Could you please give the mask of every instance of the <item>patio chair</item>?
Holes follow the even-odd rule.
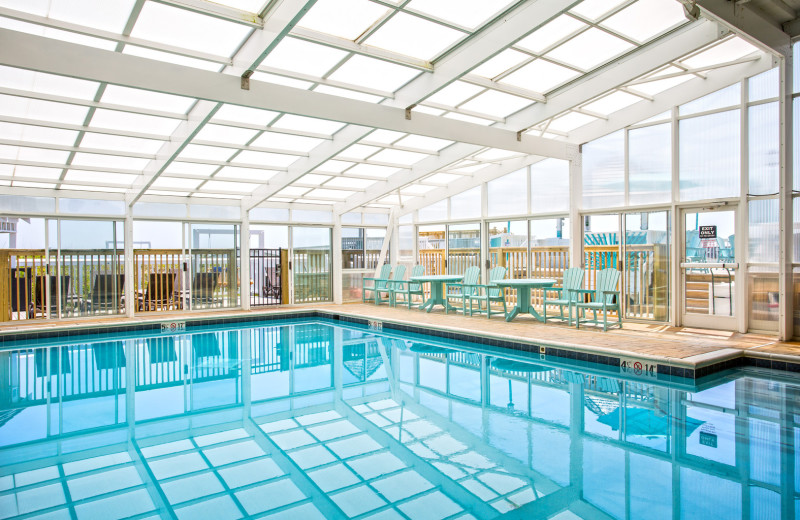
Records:
[[[385,292],[387,300],[390,303],[391,298],[390,287],[395,283],[404,281],[406,266],[401,264],[394,267],[391,277],[389,278],[384,286],[380,288],[376,288],[374,291],[375,300],[374,301],[377,306],[383,302],[382,295]]]
[[[47,291],[45,279],[49,277],[49,284],[50,304],[49,308],[51,317],[56,317],[58,310],[57,302],[58,300],[58,289],[57,285],[60,277],[61,295],[60,299],[62,312],[65,312],[69,292],[70,282],[70,275],[63,275],[59,277],[54,275],[50,276],[38,275],[35,282],[36,289],[34,291],[34,310],[33,317],[38,314],[44,315],[46,311]]]
[[[592,290],[577,289],[572,291],[576,294],[576,328],[580,327],[580,323],[591,323],[599,325],[600,321],[597,316],[598,311],[602,313],[603,330],[606,331],[611,326],[622,327],[621,318],[620,295],[618,288],[620,273],[617,269],[604,269],[596,273],[596,289]],[[616,311],[618,318],[617,323],[608,324],[607,316],[609,311]],[[593,318],[585,318],[586,310],[592,310]],[[589,294],[589,302],[583,302],[581,295]],[[583,318],[580,317],[583,311]]]
[[[406,280],[402,281],[394,281],[389,284],[389,300],[392,307],[396,306],[397,302],[397,294],[406,296],[403,302],[408,305],[409,310],[413,306],[421,306],[424,298],[423,293],[422,284]],[[412,268],[409,279],[419,276],[425,275],[425,267],[422,265],[416,265]],[[419,303],[415,304],[411,301],[413,295],[418,295],[421,299]]]
[[[280,303],[281,295],[280,271],[278,267],[273,266],[266,266],[264,269],[264,284],[262,288],[262,297],[277,299]]]
[[[560,316],[551,316],[550,319],[558,319],[563,321],[567,321],[570,326],[572,323],[572,307],[577,303],[578,293],[574,291],[582,288],[585,274],[584,269],[575,267],[567,269],[563,273],[562,287],[556,287],[545,289],[543,299],[543,313],[544,323],[548,321],[547,310],[548,303],[552,306],[558,306],[560,310]],[[547,296],[548,292],[557,292],[559,297],[548,300]],[[568,307],[568,316],[564,317],[564,306]]]
[[[383,264],[377,277],[364,277],[362,280],[362,302],[367,302],[367,292],[370,291],[373,293],[371,299],[376,300],[377,298],[377,291],[383,289],[384,291],[387,287],[387,284],[392,268],[390,264]],[[373,285],[367,286],[367,281],[371,281]]]
[[[445,299],[448,303],[450,299],[460,299],[462,304],[462,313],[466,314],[466,303],[467,295],[473,295],[476,291],[476,285],[478,285],[480,277],[480,268],[476,266],[472,266],[467,268],[464,273],[463,279],[461,283],[445,283]],[[445,304],[445,314],[448,310],[448,306]]]
[[[138,311],[165,310],[174,306],[175,302],[174,295],[174,289],[175,273],[149,273],[149,278],[148,285],[143,294],[138,300]]]
[[[121,310],[124,305],[124,274],[95,274],[90,297],[82,301],[82,306],[85,312],[92,313],[108,310]]]
[[[503,306],[503,315],[507,313],[506,299],[504,289],[498,287],[493,283],[505,279],[507,272],[507,268],[502,266],[496,266],[489,271],[489,283],[486,285],[474,285],[474,293],[465,295],[465,297],[469,305],[469,315],[472,316],[475,311],[479,314],[486,313],[488,319],[490,319],[492,313],[491,302],[500,302]],[[472,305],[473,301],[478,301],[478,309],[474,311]],[[481,303],[485,303],[485,311],[482,307]],[[494,311],[495,315],[500,311]]]

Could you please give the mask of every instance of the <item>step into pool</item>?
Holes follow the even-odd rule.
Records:
[[[19,342],[0,350],[0,518],[115,518],[424,519],[552,518],[556,519],[795,518],[800,498],[800,409],[800,376],[745,366],[698,379],[672,378],[665,380],[611,366],[395,330],[375,331],[361,325],[314,318],[192,328],[189,332],[74,336]]]

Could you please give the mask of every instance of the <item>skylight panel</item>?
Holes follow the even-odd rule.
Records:
[[[56,185],[53,183],[24,182],[20,181],[13,181],[11,185],[18,187],[25,187],[47,189],[55,189]]]
[[[326,199],[343,200],[350,196],[356,194],[353,191],[337,190],[319,188],[311,191],[303,195],[305,196]]]
[[[376,147],[357,144],[354,144],[342,151],[338,156],[353,159],[362,160],[380,151],[382,149]]]
[[[457,106],[469,98],[484,90],[484,88],[461,81],[456,81],[429,97],[426,101],[453,107]]]
[[[211,193],[196,192],[190,196],[194,198],[219,199],[238,200],[244,198],[244,195]]]
[[[307,153],[323,142],[322,139],[285,134],[273,132],[265,132],[252,143],[253,146],[276,149],[282,149],[293,152],[298,152]]]
[[[373,161],[398,164],[404,166],[410,166],[431,156],[426,154],[401,150],[385,149],[370,158]]]
[[[289,114],[284,114],[278,121],[271,125],[274,128],[278,128],[316,134],[328,135],[331,136],[346,125],[345,123]]]
[[[116,0],[112,2],[105,0],[71,0],[65,1],[48,2],[46,16],[53,19],[111,32],[122,33],[136,0]]]
[[[489,162],[494,161],[499,161],[523,155],[522,153],[513,151],[496,148],[489,148],[474,155],[473,158],[480,161],[485,161]]]
[[[219,172],[215,174],[215,178],[251,180],[254,181],[265,182],[280,172],[273,170],[258,169],[232,166],[225,166],[219,170]]]
[[[340,173],[352,166],[355,163],[335,160],[330,160],[325,162],[319,166],[315,169],[316,171],[332,173]]]
[[[67,146],[73,146],[78,135],[77,131],[66,130],[44,127],[6,123],[0,122],[0,139],[15,140],[38,143],[42,143]]]
[[[301,40],[294,38],[288,37],[283,39],[262,63],[262,67],[269,67],[319,77],[326,75],[331,69],[345,58],[348,53],[338,49]]]
[[[258,132],[257,130],[207,123],[198,133],[194,139],[204,141],[210,141],[233,144],[243,146],[252,140]]]
[[[150,189],[145,192],[145,195],[165,196],[178,197],[189,197],[189,192],[182,191],[178,190],[172,191],[160,190]]]
[[[51,168],[27,166],[18,165],[12,167],[14,177],[28,178],[32,178],[44,180],[59,180],[62,170],[59,168]]]
[[[634,85],[629,88],[647,95],[652,96],[691,80],[695,78],[695,76],[688,74],[685,75],[642,83]]]
[[[447,171],[455,173],[471,174],[482,169],[486,167],[486,164],[482,163],[477,164],[472,164],[472,165],[450,168],[449,167]]]
[[[326,85],[319,85],[313,90],[316,92],[348,98],[371,103],[377,103],[385,99],[385,97],[356,91],[343,88],[334,87]]]
[[[287,186],[276,193],[276,196],[283,197],[299,197],[308,192],[311,188],[291,186]]]
[[[363,141],[367,141],[379,143],[387,145],[391,144],[407,135],[405,133],[381,129],[376,129],[364,138]]]
[[[605,115],[607,115],[643,100],[641,98],[621,91],[614,91],[614,92],[590,103],[583,106],[584,109]]]
[[[735,37],[723,43],[714,46],[709,49],[687,59],[681,61],[681,64],[685,65],[691,68],[698,68],[736,60],[754,52],[758,52],[758,49],[740,38]]]
[[[314,5],[301,19],[297,25],[306,28],[354,41],[375,23],[381,17],[387,12],[387,8],[366,0],[318,0]]]
[[[601,25],[641,43],[646,41],[674,27],[688,22],[684,15],[684,10],[681,4],[673,0],[639,0],[606,19]]]
[[[267,199],[269,202],[284,203],[290,203],[294,201],[294,199],[292,198],[276,197],[274,196]]]
[[[628,0],[585,0],[569,11],[592,21],[596,20]]]
[[[295,182],[301,184],[320,185],[327,181],[331,179],[332,177],[328,175],[310,174],[306,174]]]
[[[593,27],[573,38],[549,52],[546,56],[562,62],[585,70],[589,70],[611,59],[628,50],[633,48],[633,45],[619,38],[599,29]]]
[[[216,72],[221,71],[223,65],[219,63],[180,55],[127,44],[121,53],[169,63]]]
[[[248,183],[224,181],[210,180],[200,187],[200,190],[205,191],[224,191],[244,193],[250,193],[261,185],[257,183]]]
[[[351,175],[385,179],[397,173],[402,168],[368,164],[357,164],[347,171],[347,175]]]
[[[253,125],[265,126],[272,122],[280,113],[271,111],[228,104],[223,104],[213,116],[213,120],[219,120],[230,121]]]
[[[453,141],[411,134],[395,143],[398,146],[420,149],[432,153],[436,153],[455,142]]]
[[[447,118],[486,126],[494,123],[494,121],[477,117],[472,116],[458,113],[454,112],[450,112],[443,117]]]
[[[126,152],[151,154],[154,155],[160,150],[164,143],[164,141],[137,138],[88,132],[84,134],[79,147],[86,149],[86,148],[112,150]]]
[[[68,104],[36,100],[4,95],[0,94],[0,114],[7,116],[52,122],[82,125],[88,112],[88,108],[80,106]]]
[[[376,180],[345,177],[335,177],[323,185],[330,187],[350,188],[356,190],[365,189],[371,185],[375,184]]]
[[[39,148],[0,145],[0,158],[4,159],[40,162],[58,164],[65,164],[69,157],[69,152]]]
[[[4,66],[0,66],[0,86],[13,89],[61,96],[85,100],[93,100],[100,84],[96,82],[37,72]]]
[[[237,9],[257,14],[260,14],[264,7],[266,0],[215,0],[216,3]]]
[[[106,172],[75,170],[69,169],[66,174],[64,180],[68,182],[96,182],[129,186],[137,179],[137,175]]]
[[[180,154],[180,158],[188,158],[202,160],[220,161],[221,162],[227,161],[236,151],[235,149],[212,146],[189,144],[183,150]]]
[[[484,63],[471,71],[471,73],[490,79],[494,78],[530,58],[528,55],[509,48]]]
[[[298,156],[254,151],[243,151],[236,156],[231,162],[241,164],[249,164],[267,167],[278,168],[283,168],[287,167],[298,159]]]
[[[578,72],[572,70],[541,59],[537,59],[521,68],[508,76],[500,80],[501,83],[505,83],[541,93],[547,93],[555,87],[565,82],[578,76]]]
[[[445,110],[440,109],[427,106],[423,105],[417,105],[413,110],[417,112],[431,115],[436,116],[440,116],[444,114]]]
[[[406,8],[438,18],[447,22],[471,29],[475,29],[496,16],[502,10],[513,2],[506,0],[412,0]]]
[[[289,77],[258,71],[257,71],[251,76],[251,80],[256,81],[260,81],[305,90],[310,89],[314,84],[314,83]]]
[[[91,127],[153,134],[167,136],[171,135],[181,123],[181,119],[175,119],[157,116],[153,116],[112,110],[100,109],[96,109],[89,125]]]
[[[454,181],[463,180],[464,176],[445,173],[436,173],[423,180],[427,182],[435,184],[446,185]]]
[[[431,60],[462,38],[465,34],[455,30],[405,13],[399,12],[365,41],[366,44],[382,48],[390,51],[425,60]]]
[[[575,129],[597,120],[597,118],[584,114],[576,112],[570,112],[553,120],[548,127],[549,130],[564,132],[569,132]]]
[[[14,20],[8,18],[0,17],[0,28],[8,29],[44,37],[91,47],[112,51],[116,49],[116,42],[87,36],[71,32],[44,27],[39,25],[31,24]]]
[[[385,61],[371,58],[361,55],[354,55],[330,75],[330,79],[364,87],[389,92],[394,92],[422,72],[417,70]]]
[[[388,195],[378,200],[382,203],[389,205],[400,205],[401,203],[400,197],[398,195],[392,194],[393,195]],[[404,200],[408,201],[408,197]]]
[[[135,107],[166,112],[172,112],[185,114],[197,100],[197,99],[132,88],[113,85],[108,85],[103,94],[101,100],[102,102],[117,105]]]
[[[86,166],[116,169],[122,169],[140,171],[144,169],[150,160],[145,158],[139,158],[78,152],[73,156],[72,164],[76,166]]]
[[[178,161],[172,161],[163,173],[172,174],[193,175],[206,177],[214,173],[220,166],[195,163],[191,163]]]
[[[460,106],[459,108],[502,118],[518,111],[527,106],[531,105],[534,102],[531,100],[490,89]]]
[[[131,36],[165,44],[215,55],[230,57],[239,47],[246,36],[250,33],[251,29],[246,26],[155,2],[147,1],[143,7],[134,26]]]
[[[434,186],[418,184],[413,184],[401,189],[400,193],[404,195],[410,195],[414,196],[423,195],[428,192],[437,188]]]
[[[162,175],[155,180],[152,185],[155,188],[171,188],[193,190],[203,181],[199,179],[191,179],[168,177]]]
[[[565,14],[556,18],[532,33],[515,44],[517,46],[535,53],[540,53],[560,41],[570,36],[587,27],[587,25],[573,17]]]

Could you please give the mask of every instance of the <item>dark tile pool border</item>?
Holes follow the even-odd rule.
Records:
[[[120,333],[160,331],[162,322],[185,321],[187,331],[196,328],[220,325],[295,319],[324,318],[351,324],[368,326],[371,320],[360,316],[353,316],[337,312],[315,309],[275,312],[208,318],[189,316],[144,323],[126,323],[103,326],[85,324],[78,322],[62,327],[26,332],[0,332],[0,348],[8,348],[19,342],[63,337],[80,336],[92,337]],[[621,357],[638,358],[634,355],[623,356],[605,353],[580,350],[551,345],[542,345],[532,342],[517,341],[506,338],[456,332],[451,330],[378,319],[386,329],[427,335],[450,340],[463,341],[516,351],[540,353],[543,346],[545,357],[558,358],[578,364],[591,363],[620,368]],[[701,365],[677,365],[655,360],[647,360],[656,365],[656,379],[660,381],[670,381],[674,378],[696,380],[727,370],[742,367],[755,367],[800,374],[800,358],[796,362],[768,357],[751,355],[745,350],[739,355]]]

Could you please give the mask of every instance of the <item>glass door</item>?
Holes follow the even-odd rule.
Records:
[[[331,229],[326,227],[304,227],[296,226],[291,228],[291,270],[293,274],[294,303],[305,303],[331,301],[332,297],[331,286]]]
[[[590,290],[595,289],[596,276],[599,271],[608,268],[619,269],[620,251],[621,246],[620,237],[620,214],[601,214],[584,216],[583,221],[583,245],[585,274],[584,279],[584,285]]]
[[[624,292],[626,296],[625,317],[630,318],[660,321],[669,321],[670,281],[670,219],[669,210],[650,212],[630,213],[624,214],[625,230],[623,268]]]
[[[519,279],[528,278],[529,253],[528,220],[518,220],[516,221],[504,221],[492,222],[488,223],[489,259],[490,268],[502,265],[508,269],[507,278]]]
[[[736,328],[736,309],[734,304],[736,297],[736,281],[738,270],[736,259],[736,239],[735,234],[736,210],[728,207],[719,209],[706,208],[698,209],[683,209],[681,222],[683,242],[682,246],[681,279],[682,293],[682,325],[731,330]]]

